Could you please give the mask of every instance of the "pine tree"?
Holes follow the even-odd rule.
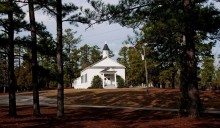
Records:
[[[204,88],[210,88],[214,78],[215,72],[214,63],[214,59],[211,57],[205,57],[204,56],[203,61],[201,72],[201,83]]]
[[[90,60],[91,64],[93,64],[101,60],[102,58],[101,52],[99,47],[96,45],[92,47],[91,46],[90,55]]]
[[[56,15],[57,31],[57,58],[56,56],[57,64],[58,77],[57,94],[57,116],[60,117],[64,115],[64,89],[63,72],[63,58],[62,56],[63,52],[62,48],[63,50],[62,35],[62,0],[57,0],[56,3]]]
[[[48,1],[35,1],[38,5],[37,9],[42,9],[47,13],[51,15],[56,17],[57,27],[57,53],[56,57],[57,63],[57,76],[58,80],[57,91],[58,92],[57,97],[57,108],[58,106],[57,116],[60,117],[64,115],[64,90],[63,63],[63,52],[62,47],[63,49],[62,34],[62,22],[69,22],[70,24],[77,25],[77,23],[90,23],[90,20],[89,20],[83,16],[82,12],[79,7],[78,7],[72,3],[70,3],[62,4],[62,0],[52,0]]]
[[[90,57],[90,49],[91,49],[89,45],[86,44],[80,48],[80,56],[81,54],[80,61],[80,65],[81,69],[83,69],[89,66],[90,64],[91,66]]]
[[[197,66],[196,49],[195,44],[200,41],[204,40],[208,37],[215,37],[218,31],[219,27],[219,11],[212,5],[205,4],[206,0],[198,1],[186,0],[182,1],[176,0],[172,1],[166,0],[160,1],[148,1],[142,0],[136,1],[124,0],[120,0],[118,5],[105,4],[100,1],[90,1],[95,10],[89,14],[93,14],[96,20],[96,24],[105,21],[115,22],[121,24],[122,26],[126,26],[135,28],[153,22],[151,21],[165,23],[166,25],[170,24],[169,28],[172,32],[177,33],[182,37],[184,37],[179,45],[181,46],[179,50],[181,52],[180,56],[181,78],[181,86],[182,98],[181,102],[185,102],[183,106],[191,106],[188,108],[183,107],[179,110],[187,109],[190,116],[199,116],[200,112],[200,104],[198,88],[197,73]],[[201,35],[198,37],[203,37],[198,39],[197,35]],[[162,34],[166,34],[165,30]],[[160,48],[160,44],[156,46]]]
[[[121,48],[118,55],[119,55],[119,58],[117,58],[117,62],[118,62],[123,65],[127,68],[128,68],[128,48],[124,46],[124,47]]]
[[[4,7],[0,9],[1,13],[1,15],[6,15],[2,17],[1,18],[1,27],[3,28],[3,32],[6,38],[8,45],[7,49],[8,59],[8,78],[9,96],[9,116],[14,117],[17,115],[16,108],[16,98],[15,91],[17,86],[16,84],[16,80],[14,70],[14,58],[15,60],[14,53],[15,43],[17,43],[14,38],[14,32],[20,32],[22,27],[24,29],[27,24],[26,23],[24,20],[25,14],[14,0],[9,0],[7,1],[2,1],[0,4],[4,6]],[[7,18],[6,16],[7,14]]]
[[[141,54],[140,53],[137,49],[133,48],[129,48],[128,55],[129,64],[129,68],[125,70],[128,70],[128,73],[126,75],[127,79],[126,77],[127,82],[126,84],[134,86],[142,85],[140,84],[144,83],[145,79],[145,69],[143,68],[144,66],[144,62],[141,58]]]
[[[64,59],[64,81],[65,85],[70,86],[71,86],[72,83],[74,78],[75,78],[73,74],[78,71],[78,69],[74,67],[77,62],[75,62],[79,60],[72,57],[77,55],[73,55],[75,54],[79,54],[74,51],[77,49],[76,46],[80,41],[80,37],[76,38],[75,36],[76,32],[72,32],[72,30],[70,29],[66,29],[65,32],[64,36],[63,34],[64,51],[65,56]]]
[[[31,54],[32,60],[32,78],[33,94],[33,115],[35,116],[39,116],[40,114],[39,96],[39,91],[38,91],[39,86],[38,81],[38,70],[37,53],[37,45],[36,24],[35,18],[34,5],[33,0],[28,0],[29,10],[29,14],[31,30],[31,50],[32,56]]]
[[[8,77],[9,94],[9,116],[13,117],[17,116],[16,107],[16,98],[15,91],[16,83],[14,71],[14,40],[14,19],[13,14],[14,16],[13,8],[14,10],[14,5],[13,0],[8,0],[8,4],[7,4],[10,9],[8,12],[8,19],[9,23],[8,30],[8,41],[9,45],[8,52],[8,73],[9,79]]]

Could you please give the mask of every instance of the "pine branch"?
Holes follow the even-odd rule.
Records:
[[[58,14],[53,10],[47,6],[47,4],[42,2],[36,1],[34,1],[33,4],[36,4],[47,9],[49,12],[53,13],[53,15],[54,15]],[[23,3],[27,3],[27,4],[30,2],[23,0],[24,1],[20,0],[17,0],[13,2]]]

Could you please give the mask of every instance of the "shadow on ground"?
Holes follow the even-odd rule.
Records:
[[[142,110],[115,109],[99,108],[65,108],[65,116],[61,118],[56,118],[56,108],[52,107],[42,107],[41,109],[42,117],[32,117],[32,110],[31,106],[18,106],[18,117],[14,119],[7,116],[7,112],[8,108],[6,106],[4,107],[1,106],[0,115],[1,120],[0,123],[0,127],[16,127],[20,128],[22,127],[37,128],[62,127],[86,128],[90,127],[93,128],[159,128],[163,127],[172,128],[184,127],[191,128],[208,128],[206,127],[213,128],[220,128],[220,120],[219,115],[205,115],[202,117],[196,119],[183,117],[177,117],[177,113],[171,112],[152,111]]]
[[[131,91],[133,90],[127,91],[114,91],[110,90],[108,93],[108,91],[97,93],[99,92],[93,91],[79,91],[65,94],[65,104],[69,105],[73,104],[86,105],[94,105],[113,106],[121,106],[140,107],[153,107],[174,108],[178,108],[178,105],[179,91],[169,91],[157,92],[157,93],[149,91],[144,90],[140,91]],[[175,93],[176,95],[173,94]]]

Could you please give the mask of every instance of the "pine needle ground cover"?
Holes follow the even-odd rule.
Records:
[[[220,127],[220,115],[216,114],[203,114],[202,117],[197,118],[181,117],[178,116],[177,112],[158,111],[144,110],[122,109],[118,108],[92,108],[70,107],[65,107],[65,116],[61,118],[56,118],[56,107],[41,106],[41,112],[42,116],[38,117],[32,117],[32,106],[17,106],[17,110],[18,118],[10,118],[7,116],[8,112],[8,106],[0,106],[0,127],[9,127],[7,128],[16,127],[16,128],[31,127],[35,128],[42,127],[56,127],[60,127],[95,128],[141,128],[158,128],[162,127],[177,128],[181,127],[196,128],[198,127],[203,128],[216,128]],[[178,89],[149,89],[148,92],[144,89],[123,89],[107,90],[101,89],[83,90],[65,89],[65,104],[78,104],[118,106],[148,107],[152,107],[177,108],[179,93]],[[218,105],[220,96],[218,91],[202,91],[200,95],[201,95],[201,99],[205,107],[209,107],[210,110],[219,110],[219,105]],[[41,91],[40,95],[52,98],[56,98],[56,90],[49,90],[45,91]]]
[[[65,89],[65,104],[68,105],[89,105],[110,106],[131,107],[152,107],[171,108],[178,109],[179,105],[180,92],[179,89],[169,89],[151,88],[147,89],[145,88],[130,88],[126,89],[81,89],[83,90],[77,89]],[[200,91],[200,98],[202,102],[203,106],[203,109],[210,110],[220,110],[220,92],[219,90],[211,91],[213,90],[209,90],[205,91]],[[47,90],[45,91],[41,91],[39,95],[51,98],[56,98],[56,90]]]

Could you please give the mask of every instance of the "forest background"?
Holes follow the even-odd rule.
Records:
[[[219,40],[219,8],[215,5],[214,1],[204,1],[206,0],[192,1],[187,0],[181,1],[133,1],[121,0],[118,4],[114,5],[105,4],[100,1],[88,1],[93,7],[95,11],[76,6],[72,3],[68,4],[64,3],[60,0],[54,1],[34,1],[36,5],[35,9],[43,11],[45,16],[56,19],[56,35],[46,30],[47,26],[42,22],[37,24],[34,18],[33,1],[17,1],[9,0],[0,2],[1,10],[1,63],[0,67],[2,72],[1,77],[1,87],[7,91],[7,83],[9,94],[9,109],[15,99],[14,89],[19,91],[30,90],[34,90],[34,97],[38,97],[37,92],[37,88],[47,88],[57,86],[58,92],[58,104],[63,105],[63,86],[70,87],[73,79],[77,78],[81,70],[101,59],[101,49],[96,45],[89,45],[86,43],[80,46],[76,46],[81,42],[81,37],[76,35],[77,31],[63,27],[62,22],[69,22],[72,26],[77,26],[78,22],[92,26],[96,23],[102,23],[107,20],[110,23],[118,23],[123,26],[133,28],[135,33],[133,38],[129,37],[123,42],[124,46],[120,48],[117,59],[117,61],[126,66],[126,72],[125,87],[132,86],[138,86],[144,83],[151,83],[156,87],[170,87],[174,88],[180,86],[184,102],[191,105],[194,110],[199,110],[199,100],[198,89],[218,89],[220,76],[219,69],[214,66],[215,59],[211,50]],[[28,5],[29,11],[30,25],[25,19],[26,12],[22,7]],[[24,31],[31,31],[31,35],[25,34],[18,34]],[[196,111],[192,111],[193,115],[198,114]],[[114,56],[112,50],[110,56]],[[147,73],[147,79],[144,78]]]

